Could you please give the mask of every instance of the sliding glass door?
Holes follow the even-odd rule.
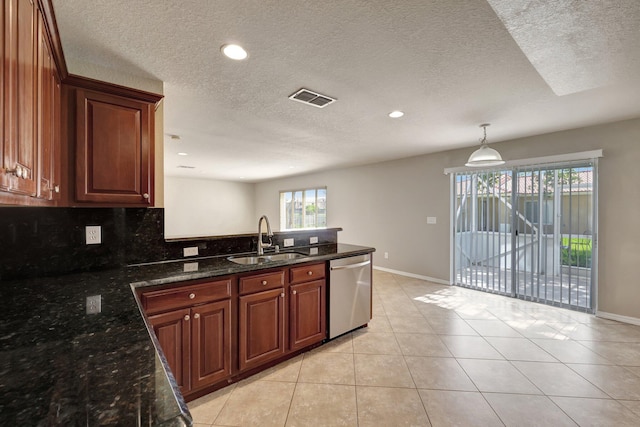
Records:
[[[563,165],[526,167],[504,170],[471,171],[453,174],[452,196],[454,205],[453,220],[454,246],[453,267],[455,284],[471,288],[589,312],[593,312],[595,246],[595,220],[597,195],[596,164],[591,161]]]

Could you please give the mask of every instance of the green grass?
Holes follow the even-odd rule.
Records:
[[[561,257],[562,265],[566,265],[591,268],[592,262],[592,239],[588,238],[570,238],[563,237],[561,244],[562,251],[561,252]]]

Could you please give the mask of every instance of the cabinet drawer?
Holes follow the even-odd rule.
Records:
[[[307,265],[298,267],[294,267],[290,269],[290,283],[293,284],[307,281],[320,279],[325,277],[325,263],[319,263],[317,264]]]
[[[190,306],[202,303],[214,301],[231,297],[231,279],[215,281],[176,287],[154,291],[147,292],[142,294],[142,302],[147,314],[178,308]]]
[[[239,279],[239,290],[240,294],[245,294],[257,292],[275,288],[284,286],[284,271],[277,271],[268,273],[244,277]]]

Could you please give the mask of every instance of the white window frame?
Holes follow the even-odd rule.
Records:
[[[302,188],[291,190],[281,190],[279,193],[280,219],[280,231],[290,230],[317,229],[326,228],[327,224],[327,186],[316,186],[318,187]],[[318,226],[318,209],[315,210],[313,217],[312,226],[305,226],[309,221],[309,217],[306,211],[307,192],[312,191],[314,192],[315,205],[318,206],[318,193],[320,190],[324,191],[324,204],[325,218],[324,225]],[[290,223],[294,226],[288,226],[288,215],[292,215],[288,211],[285,201],[286,194],[291,194],[291,199],[295,201],[295,194],[299,192],[302,194],[301,209],[302,220],[301,221],[302,227],[296,227],[294,223]],[[295,204],[291,207],[295,210]]]

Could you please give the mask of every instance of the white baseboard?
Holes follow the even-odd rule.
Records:
[[[599,311],[597,311],[595,315],[602,318],[621,322],[640,326],[640,318],[626,316],[610,313]]]
[[[419,275],[402,271],[381,267],[373,265],[373,269],[374,269],[390,273],[408,277],[419,279],[436,283],[446,285],[452,284],[447,280],[440,279],[428,276]]]

